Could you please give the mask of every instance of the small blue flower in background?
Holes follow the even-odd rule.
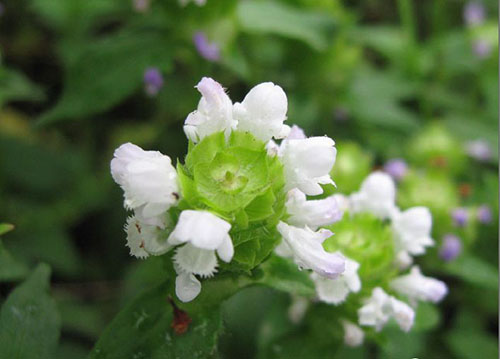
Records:
[[[483,23],[485,19],[485,10],[484,5],[480,2],[470,2],[465,6],[463,15],[465,22],[468,26],[474,26],[479,25]]]
[[[408,167],[406,163],[403,159],[399,158],[388,160],[384,166],[384,171],[387,173],[396,180],[400,180],[406,175],[408,171]]]
[[[464,227],[466,224],[468,220],[468,212],[465,208],[459,207],[460,208],[455,208],[452,212],[452,217],[454,222],[456,226],[460,227]]]
[[[209,61],[215,62],[220,60],[220,49],[218,45],[214,42],[210,43],[204,32],[199,31],[194,34],[193,40],[195,47],[200,55],[204,58]]]
[[[485,140],[479,139],[480,140],[469,141],[466,145],[466,151],[469,156],[479,161],[487,161],[491,159],[492,155],[492,151],[489,145]]]
[[[439,256],[446,262],[454,260],[461,252],[462,248],[462,244],[460,239],[456,236],[452,234],[448,234],[443,237],[443,242],[439,252]]]
[[[164,81],[161,72],[156,68],[149,68],[144,72],[144,76],[145,92],[150,96],[156,96],[163,86]]]
[[[483,205],[478,208],[477,217],[477,218],[480,223],[487,224],[491,223],[492,219],[492,213],[490,207],[487,205]]]

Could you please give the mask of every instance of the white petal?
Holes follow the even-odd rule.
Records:
[[[282,123],[286,120],[287,104],[287,100],[286,95],[281,87],[270,82],[262,83],[252,88],[241,103],[235,103],[233,110],[233,116],[238,123],[236,128],[241,131],[247,131],[253,134],[254,136],[262,141],[267,142],[272,138],[284,138],[291,129]]]
[[[350,196],[351,209],[353,213],[368,212],[373,214],[381,218],[389,218],[398,210],[395,204],[396,188],[393,179],[388,174],[381,172],[372,172],[363,182],[359,191],[354,193]]]
[[[392,308],[390,305],[390,297],[380,288],[378,287],[372,290],[372,296],[366,300],[364,305],[358,310],[358,316],[359,324],[365,326],[370,326],[375,327],[376,331],[380,331],[390,318],[392,312]]]
[[[193,274],[189,273],[182,272],[177,275],[175,283],[175,288],[177,297],[183,302],[189,302],[193,300],[193,299],[197,297],[201,290],[201,284],[198,280]]]
[[[362,329],[358,326],[353,323],[344,320],[342,323],[344,330],[344,340],[345,344],[352,347],[356,347],[361,345],[363,343],[364,339],[364,333]]]
[[[416,255],[425,253],[425,247],[434,245],[434,242],[431,237],[432,223],[432,216],[427,207],[413,207],[403,212],[394,214],[392,218],[392,227],[396,244],[396,249],[399,251],[406,251],[411,254]]]
[[[232,103],[227,95],[221,85],[212,79],[204,77],[196,87],[202,95],[197,110],[188,115],[185,121],[184,131],[189,139],[194,142],[198,142],[206,136],[216,132],[224,131],[228,134],[234,125],[232,115]]]
[[[331,231],[323,230],[315,232],[307,228],[301,228],[290,226],[283,222],[280,222],[277,227],[279,231],[290,248],[293,254],[294,260],[300,268],[311,269],[321,275],[330,278],[335,278],[344,271],[345,267],[344,258],[336,253],[329,253],[325,251],[321,244],[324,240],[332,235]]]
[[[410,299],[415,300],[427,301],[436,303],[442,300],[448,291],[445,283],[436,279],[422,275],[418,266],[413,266],[409,274],[398,277],[391,282],[391,287],[399,293],[408,296]]]
[[[232,241],[229,235],[227,235],[220,246],[217,249],[217,253],[220,259],[221,259],[225,262],[229,263],[231,260],[234,254],[234,249]]]
[[[189,243],[188,243],[183,246],[178,248],[173,258],[175,265],[181,271],[198,275],[202,277],[210,277],[216,273],[217,259],[214,250],[207,250],[198,248],[193,246]]]
[[[289,223],[297,226],[302,226],[306,225],[312,229],[328,225],[340,220],[342,218],[343,212],[340,210],[336,200],[333,196],[320,200],[306,200],[306,195],[298,189],[294,188],[288,192],[288,198],[286,204],[287,211],[290,216],[288,220]]]
[[[168,240],[172,245],[189,242],[196,247],[209,250],[214,250],[218,248],[227,237],[231,226],[228,222],[207,211],[185,210],[180,213],[179,219],[175,228],[170,235]]]
[[[280,155],[284,165],[286,181],[286,190],[297,188],[308,195],[317,195],[323,192],[319,184],[333,183],[328,175],[335,163],[336,153],[333,140],[325,136],[323,137],[313,137],[305,139],[288,139],[284,141],[280,150]]]
[[[342,278],[332,279],[326,278],[321,276],[316,273],[312,273],[311,276],[314,282],[317,295],[320,300],[326,303],[337,305],[341,303],[345,300],[349,293],[349,289],[346,284],[346,283]]]
[[[395,319],[398,324],[403,331],[408,332],[412,328],[414,321],[415,314],[413,309],[410,306],[403,302],[398,300],[393,297],[390,298],[390,303],[392,310],[392,315]]]
[[[303,139],[307,138],[303,129],[296,125],[293,125],[291,128],[289,133],[287,137],[287,140],[296,139]]]
[[[125,228],[127,235],[127,245],[130,249],[130,254],[139,258],[145,258],[151,255],[161,255],[167,252],[172,246],[167,241],[165,236],[159,227],[141,222],[137,217],[133,216],[128,218]]]
[[[297,323],[301,322],[305,315],[308,307],[309,307],[309,301],[307,298],[298,296],[292,296],[292,302],[288,310],[288,317],[292,323],[299,324]]]

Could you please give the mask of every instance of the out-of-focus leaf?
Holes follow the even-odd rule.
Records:
[[[400,27],[380,26],[366,26],[354,30],[353,37],[353,41],[358,41],[362,44],[379,52],[383,55],[392,60],[401,56],[405,51],[405,45],[407,41],[404,31]]]
[[[434,328],[439,324],[440,318],[439,310],[437,308],[435,304],[432,304],[423,302],[419,304],[416,310],[416,317],[413,329],[413,331],[425,331],[430,330]]]
[[[459,277],[473,285],[489,289],[498,290],[498,271],[495,267],[479,258],[472,255],[466,255],[464,254],[456,260],[444,265],[448,273],[455,275]]]
[[[239,21],[243,29],[249,33],[266,34],[274,34],[302,41],[318,51],[326,48],[330,42],[329,38],[332,34],[335,24],[335,20],[330,16],[324,13],[310,11],[289,6],[283,3],[271,2],[256,2],[244,1],[238,3],[237,13]]]
[[[13,230],[14,229],[14,225],[6,223],[0,223],[0,236],[5,234]]]
[[[498,340],[492,335],[488,335],[480,331],[471,330],[467,330],[467,328],[458,328],[446,336],[446,343],[457,358],[466,359],[473,359],[477,358],[492,359],[498,358]]]
[[[306,271],[300,271],[297,266],[293,261],[274,255],[273,255],[261,265],[260,269],[263,273],[263,275],[257,282],[285,292],[298,295],[311,296],[315,295],[315,289],[314,284]]]
[[[384,328],[384,335],[388,338],[382,345],[382,351],[381,358],[414,358],[419,357],[419,354],[424,347],[424,339],[421,334],[414,332],[406,333],[401,331],[399,327],[392,326]]]
[[[89,43],[88,47],[82,50],[82,55],[78,60],[70,64],[66,72],[65,88],[61,97],[56,106],[43,115],[37,122],[41,125],[61,120],[84,117],[104,111],[119,103],[142,85],[144,72],[149,67],[156,67],[165,72],[171,68],[172,54],[170,49],[163,36],[154,32],[136,32],[132,34],[119,34],[97,41]]]
[[[40,101],[44,99],[44,95],[41,89],[30,81],[26,76],[19,72],[11,70],[7,70],[0,67],[0,108],[6,103],[13,100]]]
[[[20,279],[25,277],[28,272],[27,266],[23,263],[16,260],[4,247],[2,242],[0,240],[0,281],[12,281]]]
[[[35,270],[31,276],[11,293],[2,307],[0,314],[0,357],[12,359],[53,359],[59,337],[60,319],[54,300],[48,295],[50,269],[47,265],[41,264]]]

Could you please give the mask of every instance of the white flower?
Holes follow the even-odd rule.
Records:
[[[135,216],[129,217],[125,226],[125,231],[127,234],[127,245],[130,249],[130,254],[139,258],[145,258],[151,255],[160,255],[166,253],[172,246],[167,241],[167,237],[161,229],[160,227],[147,224],[141,221]]]
[[[111,173],[115,182],[119,184],[124,191],[124,195],[125,199],[124,203],[127,208],[135,209],[136,214],[143,218],[155,217],[163,213],[176,203],[179,197],[179,189],[176,170],[172,165],[169,157],[157,151],[145,151],[139,147],[130,143],[125,143],[115,150],[114,157],[111,163]]]
[[[395,259],[395,263],[401,271],[402,270],[407,269],[413,262],[413,258],[406,251],[402,250],[402,251],[397,252]]]
[[[363,343],[364,339],[364,333],[362,329],[358,326],[351,322],[344,320],[343,319],[342,323],[344,331],[344,340],[345,344],[352,347],[356,347],[361,345]]]
[[[292,125],[292,126],[288,135],[286,138],[287,140],[298,139],[306,139],[307,137],[303,129],[300,127],[296,125]]]
[[[235,103],[233,107],[233,113],[234,119],[238,122],[237,129],[241,131],[246,131],[251,133],[257,138],[265,142],[269,141],[273,138],[280,139],[286,137],[290,131],[290,127],[282,123],[286,120],[287,105],[288,107],[286,95],[281,87],[270,82],[266,82],[258,85],[252,88],[241,103]]]
[[[353,213],[365,212],[369,212],[380,218],[389,218],[397,208],[395,205],[396,189],[393,179],[389,175],[382,172],[372,172],[363,182],[359,191],[354,193],[350,197],[351,207]]]
[[[288,309],[288,317],[292,323],[293,323],[297,324],[301,322],[305,315],[308,308],[310,302],[307,298],[299,296],[292,296],[292,302],[289,308]]]
[[[405,303],[387,294],[382,288],[377,287],[372,292],[372,296],[366,300],[365,305],[358,310],[358,318],[360,325],[367,326],[373,326],[377,331],[381,330],[391,317],[394,318],[402,330],[407,331],[411,329],[414,321],[414,312],[412,308]]]
[[[410,271],[410,273],[396,278],[390,283],[391,287],[399,293],[407,296],[413,301],[419,300],[421,301],[438,302],[442,300],[448,291],[446,284],[439,280],[429,277],[423,276],[418,266],[414,266]]]
[[[350,201],[348,197],[342,194],[337,193],[331,196],[336,200],[334,201],[336,201],[340,211],[343,213],[351,211],[350,210]]]
[[[292,255],[297,265],[301,268],[310,269],[325,277],[331,278],[335,278],[345,270],[345,264],[344,259],[341,255],[334,253],[329,253],[324,250],[322,243],[325,239],[331,236],[332,232],[321,228],[317,233],[306,227],[302,228],[291,226],[281,221],[276,227],[283,237],[283,245]]]
[[[320,300],[324,302],[337,305],[344,301],[350,292],[358,292],[361,288],[361,282],[357,272],[360,264],[355,261],[345,257],[345,271],[337,279],[331,279],[319,276],[315,273],[310,274],[315,284],[317,294]],[[338,252],[339,256],[343,254]]]
[[[396,244],[397,251],[405,251],[413,255],[423,254],[425,251],[425,247],[434,245],[434,240],[430,237],[432,226],[432,217],[430,211],[425,207],[414,207],[402,212],[394,212],[392,219],[392,227]]]
[[[343,213],[339,208],[336,199],[332,196],[319,200],[306,200],[306,195],[298,189],[296,188],[288,192],[286,205],[287,213],[291,216],[288,220],[289,223],[296,226],[302,226],[306,225],[314,230],[319,227],[328,225],[340,220],[342,217]]]
[[[234,126],[234,122],[232,116],[232,102],[219,83],[210,78],[204,77],[196,87],[202,96],[199,102],[197,110],[189,114],[185,121],[184,127],[184,131],[187,137],[195,143],[201,141],[204,137],[213,133],[223,131],[228,135]]]
[[[202,277],[210,277],[216,272],[217,262],[216,251],[221,261],[230,262],[234,254],[234,248],[229,233],[231,226],[229,223],[211,213],[206,211],[184,210],[180,215],[176,226],[168,238],[168,243],[172,245],[185,244],[177,249],[173,258],[178,276],[176,280],[176,292],[179,298],[184,301],[188,298],[194,299],[199,292],[194,291],[198,286],[198,281],[194,275]]]
[[[325,136],[323,137],[312,137],[304,139],[288,139],[283,142],[280,150],[280,154],[284,167],[286,182],[286,190],[297,188],[307,195],[318,195],[324,193],[320,184],[334,184],[329,174],[335,162],[336,154],[335,142],[330,138]]]

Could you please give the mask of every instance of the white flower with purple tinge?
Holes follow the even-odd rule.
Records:
[[[144,73],[144,80],[145,92],[150,96],[156,96],[159,92],[163,86],[164,82],[163,77],[159,69],[155,68],[147,68]]]
[[[281,248],[277,253],[283,255],[292,256],[297,265],[302,269],[310,269],[322,276],[332,279],[337,278],[345,269],[345,261],[344,257],[336,253],[332,253],[326,252],[321,243],[333,234],[330,230],[322,229],[316,232],[306,227],[304,228],[295,227],[280,221],[277,227],[278,230],[283,237]]]
[[[332,279],[321,276],[316,273],[312,273],[311,276],[315,284],[316,292],[320,300],[326,303],[337,305],[344,302],[350,292],[357,293],[361,288],[361,281],[357,273],[360,263],[345,257],[345,270],[338,278]],[[341,252],[336,252],[341,256],[343,256]]]
[[[184,127],[184,131],[187,137],[195,143],[200,141],[205,137],[216,132],[223,131],[228,135],[235,125],[232,115],[232,102],[221,85],[217,82],[210,78],[204,77],[196,86],[202,97],[199,102],[197,110],[189,114],[185,121]]]
[[[414,207],[402,212],[394,212],[392,219],[392,226],[397,252],[402,251],[408,252],[409,254],[418,255],[425,253],[425,248],[434,244],[432,237],[431,239],[432,221],[432,216],[428,208],[424,207]]]
[[[408,297],[412,301],[424,301],[436,303],[442,300],[448,292],[447,285],[443,282],[434,278],[423,276],[418,266],[414,266],[410,271],[410,273],[405,275],[400,276],[390,282],[390,286],[397,292]]]
[[[472,26],[479,25],[483,23],[485,19],[485,10],[484,5],[480,2],[472,1],[467,3],[464,9],[463,15],[465,22],[468,26]]]
[[[334,196],[332,196],[319,200],[306,200],[306,195],[298,189],[296,188],[289,191],[287,196],[288,198],[286,204],[287,212],[290,216],[287,222],[296,226],[307,226],[314,230],[322,226],[326,226],[338,221],[342,218],[343,213],[339,208],[337,201]]]
[[[176,294],[184,302],[190,301],[196,297],[201,289],[201,285],[195,275],[202,277],[210,277],[216,272],[217,264],[217,260],[216,253],[223,262],[230,262],[234,254],[234,250],[232,241],[229,235],[231,224],[211,213],[206,211],[189,210],[185,210],[181,212],[175,228],[168,237],[168,243],[173,246],[183,244],[183,246],[177,248],[176,252],[173,258],[176,270],[178,274],[176,281]]]
[[[171,163],[171,159],[157,151],[145,151],[140,147],[127,142],[114,151],[114,157],[111,163],[111,174],[116,183],[120,185],[124,191],[124,195],[125,199],[124,203],[127,208],[134,209],[141,219],[155,217],[165,212],[179,200],[179,188],[177,180],[177,172]]]
[[[468,210],[466,208],[458,207],[460,208],[455,208],[452,212],[452,216],[454,223],[457,227],[463,227],[467,224],[469,216]]]
[[[320,184],[334,184],[329,174],[335,162],[336,154],[335,142],[330,137],[312,137],[304,139],[286,139],[280,148],[279,154],[283,162],[284,166],[287,190],[297,188],[307,195],[318,195],[323,193],[323,189]]]
[[[487,224],[491,223],[493,218],[492,212],[489,206],[487,205],[482,205],[478,208],[477,213],[477,218],[480,223]]]
[[[396,188],[393,179],[388,174],[377,171],[369,175],[363,182],[359,191],[350,195],[350,199],[351,209],[353,213],[365,212],[369,212],[382,219],[391,217],[397,210],[395,203],[396,193]]]
[[[470,141],[466,143],[466,151],[469,156],[479,161],[489,161],[492,157],[492,151],[490,145],[484,140],[479,139],[479,140]]]
[[[235,103],[233,109],[233,114],[234,118],[237,122],[237,130],[251,133],[258,139],[264,142],[269,142],[272,138],[281,139],[287,136],[290,131],[290,127],[284,124],[287,118],[286,116],[288,105],[286,94],[281,87],[270,82],[266,82],[258,85],[252,88],[241,103]]]
[[[214,42],[209,42],[209,41],[205,33],[201,31],[197,31],[193,36],[193,41],[196,49],[200,55],[204,58],[209,61],[216,62],[220,60],[220,48],[218,44]]]
[[[396,159],[392,159],[386,162],[384,166],[384,171],[387,173],[396,180],[398,181],[402,179],[407,173],[408,171],[408,167],[406,163],[403,159],[397,158]]]
[[[448,234],[443,237],[443,241],[439,251],[439,256],[446,262],[454,260],[461,252],[462,248],[462,244],[460,238],[452,234]]]

